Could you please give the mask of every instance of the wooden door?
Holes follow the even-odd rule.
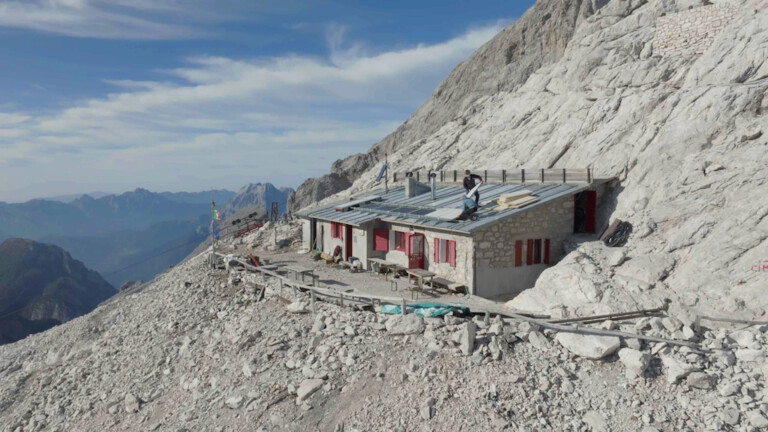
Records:
[[[423,234],[415,233],[410,236],[409,242],[409,263],[408,267],[412,269],[424,269],[424,246],[425,238]]]
[[[349,257],[353,256],[353,237],[352,239],[353,232],[351,225],[345,225],[346,230],[345,231],[345,260],[349,260]]]

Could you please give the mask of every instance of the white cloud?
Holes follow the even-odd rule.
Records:
[[[24,1],[7,1],[0,3],[0,26],[27,29],[76,37],[84,37],[108,39],[140,39],[144,40],[188,38],[200,35],[198,31],[186,26],[176,25],[136,14],[137,8],[129,3],[122,4],[120,10],[109,2],[81,0],[26,0]]]
[[[259,173],[267,173],[276,178],[290,178],[295,183],[308,176],[325,172],[333,160],[365,149],[395,129],[408,113],[421,103],[448,72],[500,29],[498,24],[466,32],[445,42],[382,52],[365,53],[360,43],[343,50],[343,31],[339,26],[329,32],[329,44],[334,49],[328,57],[289,55],[244,60],[211,56],[186,59],[184,67],[165,71],[175,83],[107,79],[118,91],[50,114],[0,114],[0,172],[0,196],[11,193],[10,179],[19,177],[21,171],[13,168],[13,160],[36,161],[40,177],[81,179],[84,190],[93,188],[104,174],[123,178],[126,185],[137,182],[136,176],[154,179],[158,188],[170,188],[176,172],[186,175],[207,171],[212,164],[228,167],[230,187],[238,187],[238,182],[265,180]],[[190,189],[212,186],[205,183],[180,187]],[[45,191],[49,194],[69,191]]]

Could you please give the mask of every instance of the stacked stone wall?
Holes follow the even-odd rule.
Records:
[[[563,255],[562,241],[573,233],[573,224],[574,198],[570,195],[562,199],[536,208],[491,226],[479,232],[474,235],[477,251],[478,266],[482,267],[505,268],[515,266],[515,240],[523,240],[522,258],[524,265],[527,252],[527,239],[550,239],[550,257],[552,265]]]
[[[687,57],[701,54],[709,47],[716,36],[733,21],[737,14],[738,6],[731,4],[716,4],[692,9],[660,17],[657,20],[656,32],[653,41],[653,48],[654,56],[668,57],[673,56]]]

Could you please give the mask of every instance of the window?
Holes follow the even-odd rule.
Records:
[[[455,241],[448,240],[444,239],[434,238],[434,248],[433,255],[435,263],[449,263],[451,267],[455,267],[456,256],[455,245]]]
[[[406,233],[402,232],[395,231],[394,234],[394,249],[400,251],[405,251],[406,249],[406,244],[407,240],[406,237]]]
[[[533,254],[533,263],[536,264],[540,264],[542,260],[542,240],[540,239],[535,239],[534,241]]]
[[[527,242],[527,250],[526,265],[540,264],[550,264],[550,239],[529,239]],[[518,266],[522,264],[522,241],[516,241],[515,246],[515,265]]]
[[[343,238],[343,231],[344,225],[340,223],[332,222],[331,223],[331,237],[334,238]]]
[[[385,229],[373,229],[374,237],[374,246],[373,251],[389,251],[389,230]]]

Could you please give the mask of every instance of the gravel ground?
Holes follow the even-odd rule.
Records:
[[[309,302],[303,295],[288,305],[278,298],[276,283],[251,275],[232,277],[225,270],[208,271],[204,255],[169,271],[138,292],[124,294],[90,314],[20,342],[0,347],[0,423],[2,431],[181,430],[210,431],[293,430],[389,431],[486,429],[495,430],[756,430],[768,426],[768,396],[764,388],[766,327],[754,326],[742,331],[697,329],[692,336],[686,322],[670,318],[645,318],[622,326],[622,330],[700,341],[708,352],[594,336],[574,342],[526,323],[507,321],[494,316],[487,324],[481,316],[473,321],[458,317],[422,318],[412,314],[391,316],[320,303],[316,315],[308,311]],[[257,302],[254,286],[267,285],[266,299]]]

